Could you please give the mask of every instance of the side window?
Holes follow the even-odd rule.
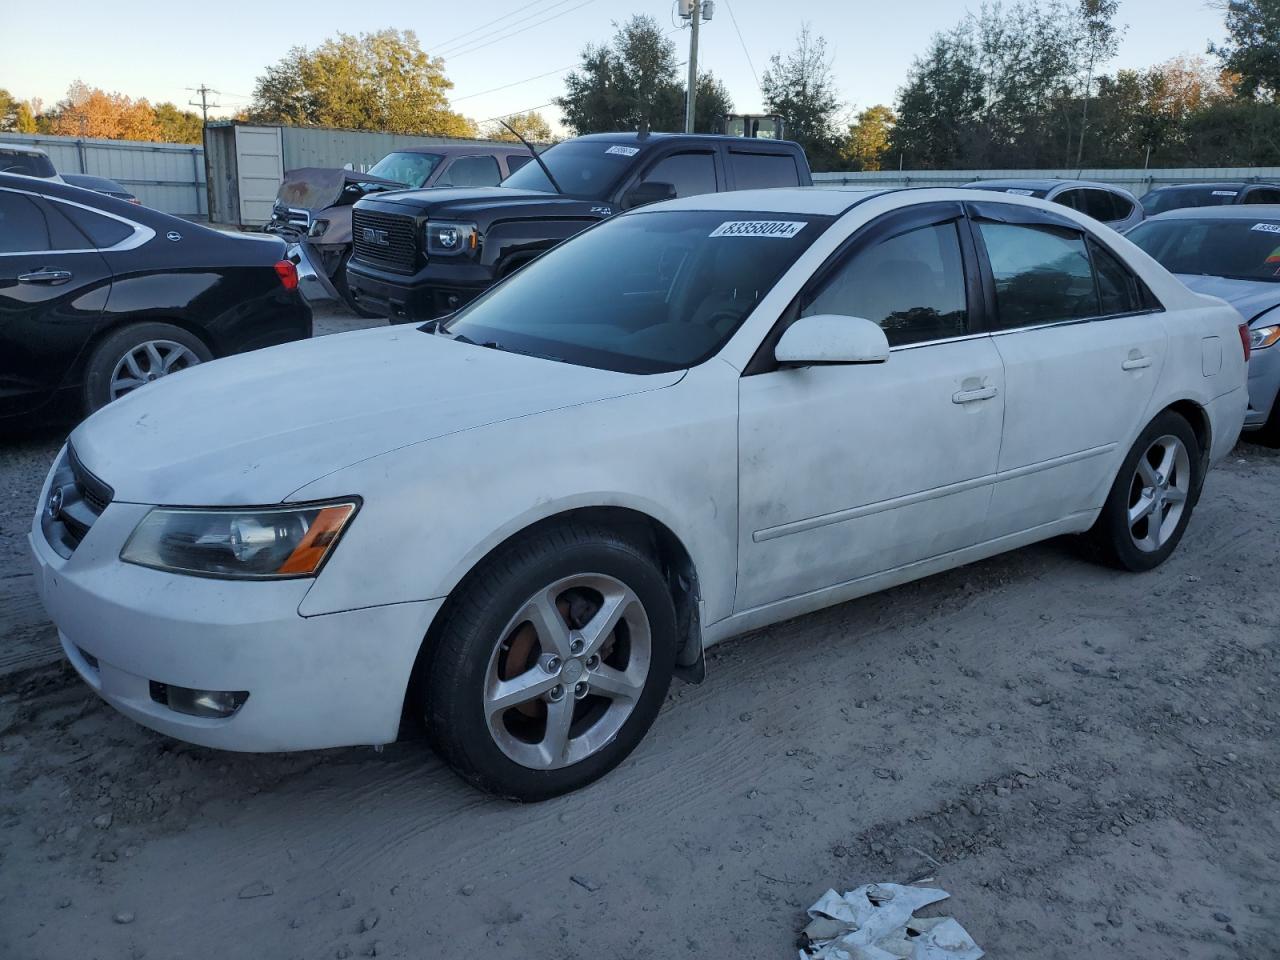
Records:
[[[527,155],[509,155],[506,160],[508,172],[508,175],[514,173],[526,164],[532,162],[533,158]]]
[[[1256,188],[1248,192],[1244,197],[1242,202],[1249,204],[1275,204],[1280,203],[1280,189],[1272,188]]]
[[[109,248],[121,242],[133,234],[134,228],[128,224],[78,207],[55,202],[55,208],[67,217],[90,241],[95,248]],[[77,246],[83,246],[82,240]]]
[[[799,176],[794,159],[790,155],[738,152],[731,149],[728,154],[728,160],[734,176],[735,190],[796,186],[800,183]]]
[[[714,158],[711,153],[680,153],[668,157],[658,162],[643,177],[644,182],[668,182],[675,185],[677,197],[683,197],[717,192],[717,185]]]
[[[1111,213],[1107,220],[1111,222],[1126,220],[1131,216],[1135,208],[1135,204],[1121,194],[1110,193]]]
[[[802,315],[831,314],[866,318],[882,326],[891,346],[948,338],[964,334],[967,328],[967,305],[963,261],[955,222],[914,229],[857,252],[830,277],[802,310]]]
[[[0,190],[0,252],[38,252],[52,249],[49,226],[45,212],[37,203],[27,196]]]
[[[1123,265],[1115,255],[1098,243],[1090,239],[1089,247],[1097,277],[1102,315],[1114,315],[1132,312],[1142,309],[1143,301],[1137,278]]]
[[[1011,329],[1096,316],[1100,313],[1092,271],[1083,236],[1077,231],[1057,227],[1018,225],[978,220],[977,225],[986,248],[995,283],[997,308],[993,329]]]
[[[456,158],[436,182],[435,186],[471,187],[496,185],[502,180],[496,158],[492,156],[474,156]]]
[[[1063,191],[1054,197],[1053,201],[1060,204],[1083,213],[1087,213],[1084,204],[1083,190],[1077,189],[1072,189]]]

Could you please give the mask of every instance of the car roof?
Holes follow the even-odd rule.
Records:
[[[860,201],[893,191],[889,189],[856,189],[800,187],[777,188],[734,191],[696,195],[663,202],[660,208],[667,210],[727,211],[778,214],[819,215],[838,216]]]
[[[41,148],[26,144],[0,140],[0,149],[5,149],[39,155],[48,156],[47,152]]]
[[[120,192],[129,192],[124,186],[117,182],[108,178],[92,175],[72,173],[63,173],[63,179],[68,183],[75,186],[93,186],[99,188],[111,189]]]
[[[642,146],[680,140],[690,140],[757,145],[779,145],[794,146],[794,141],[765,138],[751,138],[722,134],[692,134],[669,132],[651,132],[644,134],[633,132],[612,132],[582,135],[563,142],[596,142],[630,144]]]
[[[1212,182],[1202,182],[1178,184],[1170,184],[1152,188],[1148,193],[1153,193],[1176,190],[1217,189],[1230,189],[1239,190],[1252,185],[1274,186],[1274,184],[1251,184],[1240,181],[1216,181]]]
[[[1199,207],[1179,208],[1148,217],[1145,222],[1181,219],[1198,220],[1280,220],[1280,204],[1247,204],[1240,204]]]
[[[528,154],[527,148],[520,143],[491,142],[493,143],[471,143],[467,144],[449,143],[415,145],[393,148],[387,153],[410,153],[454,155],[458,154],[473,155],[488,153],[511,153]]]
[[[1061,186],[1089,187],[1124,192],[1124,189],[1114,184],[1079,179],[1041,178],[1029,179],[996,179],[972,181],[964,186],[991,189],[1025,189],[1049,191]]]

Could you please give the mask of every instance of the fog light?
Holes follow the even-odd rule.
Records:
[[[205,718],[220,719],[232,716],[245,702],[250,694],[246,691],[213,691],[192,689],[151,681],[150,686],[151,699],[181,714]]]

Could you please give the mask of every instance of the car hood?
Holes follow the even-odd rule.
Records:
[[[269,504],[282,501],[299,488],[331,472],[397,448],[492,423],[668,386],[680,380],[681,372],[648,376],[630,375],[507,353],[428,334],[410,326],[326,336],[203,364],[142,387],[103,408],[75,429],[69,439],[84,466],[113,488],[115,501],[179,505]]]
[[[1236,308],[1246,322],[1251,322],[1261,314],[1280,305],[1280,282],[1241,280],[1213,276],[1177,274],[1178,278],[1193,292],[1220,297]]]
[[[371,194],[359,205],[385,209],[405,207],[437,217],[473,218],[485,211],[499,209],[505,212],[525,208],[541,213],[585,214],[592,211],[606,215],[613,210],[607,201],[584,199],[540,191],[522,190],[497,186],[460,188],[439,187],[397,192],[390,194]]]
[[[297,168],[286,173],[277,194],[277,202],[283,206],[316,211],[332,206],[338,202],[347,184],[370,184],[392,190],[406,189],[407,185],[397,181],[351,170],[327,168]]]

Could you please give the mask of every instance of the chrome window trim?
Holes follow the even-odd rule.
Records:
[[[932,340],[915,343],[898,345],[890,347],[890,353],[895,352],[942,344],[966,341],[986,337],[995,337],[1052,328],[1107,321],[1114,319],[1157,314],[1165,312],[1164,308],[1150,308],[1121,313],[1069,319],[1014,328],[976,332],[957,337]]]
[[[88,212],[124,223],[132,229],[133,233],[112,246],[99,248],[93,247],[84,248],[19,251],[0,251],[0,257],[16,256],[62,255],[129,251],[140,247],[155,237],[156,231],[150,227],[109,212],[84,204],[27,190],[20,190],[8,187],[0,187],[0,192],[13,193],[41,199],[82,209]]]

